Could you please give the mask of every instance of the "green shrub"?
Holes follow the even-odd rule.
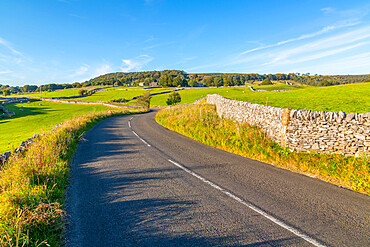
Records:
[[[181,97],[179,93],[177,92],[172,92],[169,96],[167,100],[166,101],[167,105],[173,105],[181,102]]]

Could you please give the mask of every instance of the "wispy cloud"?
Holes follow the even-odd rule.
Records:
[[[273,57],[270,62],[262,64],[262,65],[281,63],[288,59],[292,59],[291,62],[300,62],[307,61],[331,55],[360,46],[368,44],[367,42],[354,43],[360,41],[367,40],[370,36],[370,26],[365,26],[365,27],[350,31],[338,34],[325,38],[323,38],[300,45],[296,45],[295,47],[288,47],[275,52],[269,56]],[[318,51],[322,51],[319,54],[311,55]],[[302,55],[306,58],[301,58]]]
[[[153,57],[151,57],[147,55],[140,55],[140,56],[130,59],[123,59],[122,62],[124,63],[125,67],[120,68],[123,72],[127,72],[135,70],[136,71],[141,70],[143,67],[144,66],[153,60]]]
[[[101,65],[96,68],[95,69],[92,74],[92,77],[94,77],[102,75],[109,73],[113,71],[111,66],[108,64],[103,64]]]
[[[163,46],[171,45],[177,43],[173,41],[169,42],[155,44],[141,48],[144,50],[147,50]]]
[[[13,48],[11,44],[7,41],[1,38],[0,39],[0,45],[4,46],[6,48],[12,52],[14,54],[21,56],[23,56],[23,54],[17,50]]]
[[[247,50],[241,53],[240,55],[242,55],[253,52],[266,49],[275,47],[279,46],[298,41],[306,39],[315,37],[323,34],[333,30],[356,25],[360,23],[359,21],[348,20],[346,21],[342,21],[330,26],[327,26],[316,32],[308,34],[305,34],[298,37],[278,42],[274,44],[259,47]]]
[[[10,70],[6,70],[4,71],[0,71],[0,74],[6,74],[14,72]]]
[[[336,10],[334,8],[330,7],[325,7],[327,8],[323,8],[320,10],[326,14],[329,14],[334,12]]]

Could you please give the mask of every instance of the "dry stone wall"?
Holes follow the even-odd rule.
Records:
[[[303,152],[308,151],[313,151],[321,153],[338,153],[349,156],[370,156],[370,113],[351,113],[347,115],[345,112],[323,112],[286,109],[261,105],[245,102],[227,99],[219,95],[207,95],[207,102],[216,105],[217,112],[219,116],[235,120],[239,122],[245,122],[258,127],[274,141],[278,142],[280,145],[288,147],[293,151]]]

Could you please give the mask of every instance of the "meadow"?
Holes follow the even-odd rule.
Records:
[[[297,87],[293,85],[286,85],[283,87],[291,90],[280,92],[264,92],[252,91],[247,87],[231,87],[209,88],[192,88],[179,91],[182,99],[181,104],[186,103],[191,103],[199,99],[203,98],[208,94],[219,94],[224,97],[231,99],[278,107],[303,110],[326,111],[343,111],[347,113],[354,112],[361,113],[370,112],[370,82],[362,83],[324,87]],[[152,97],[151,105],[165,108],[168,95],[158,95]],[[257,90],[281,90],[281,84],[269,86],[253,86]]]
[[[147,90],[141,89],[125,90],[127,89],[117,90],[106,90],[98,91],[92,95],[91,96],[75,99],[72,100],[81,101],[108,101],[116,99],[121,99],[123,98],[129,100],[133,98],[144,94],[148,92],[153,93],[157,93],[162,92],[171,91],[174,89],[159,88],[157,89],[153,89]]]
[[[6,106],[7,109],[16,113],[15,117],[0,120],[0,153],[12,150],[20,145],[21,142],[31,137],[35,134],[39,134],[43,132],[51,129],[56,125],[62,123],[66,120],[75,116],[90,112],[106,111],[111,108],[100,105],[89,105],[67,104],[56,103],[44,101],[40,101],[38,102],[26,103],[10,104]]]
[[[99,87],[95,86],[90,86],[92,87],[78,88],[74,88],[61,90],[57,90],[49,92],[36,92],[24,94],[16,95],[12,95],[9,97],[34,97],[38,98],[41,97],[45,98],[60,97],[65,97],[76,96],[80,95],[78,93],[79,90],[84,89],[88,91]]]

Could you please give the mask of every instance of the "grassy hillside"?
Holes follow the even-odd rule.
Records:
[[[160,89],[142,90],[138,90],[140,89],[134,90],[117,90],[99,91],[90,96],[77,99],[73,99],[79,101],[110,101],[110,100],[123,98],[128,100],[133,98],[134,97],[142,95],[146,93],[146,92],[155,93],[163,92],[167,91],[171,91],[173,89],[166,89],[158,88]]]
[[[70,89],[58,90],[50,92],[41,92],[41,97],[47,98],[56,97],[64,97],[77,96],[79,95],[78,92],[80,89],[91,90],[95,88],[97,88],[97,86],[93,87],[77,88]],[[40,92],[35,92],[31,93],[18,95],[11,95],[10,97],[20,96],[29,97],[40,97]]]
[[[361,113],[366,112],[370,112],[370,82],[326,87],[303,87],[289,86],[290,91],[278,92],[262,92],[252,91],[247,87],[232,87],[210,88],[196,88],[186,89],[179,92],[182,99],[181,103],[191,103],[206,96],[208,94],[219,94],[227,98],[250,102],[260,104],[286,108],[301,109],[320,111],[345,111],[346,113],[355,112]],[[166,100],[169,95],[159,95],[152,98],[152,105],[157,105],[162,107],[166,106]],[[254,88],[260,90],[267,90],[266,88],[274,90],[279,90],[279,85],[271,86],[259,86]]]
[[[19,146],[22,141],[33,136],[33,134],[39,134],[45,131],[52,129],[54,126],[63,122],[67,119],[89,112],[96,112],[110,109],[109,108],[101,105],[85,105],[65,104],[61,104],[43,101],[41,102],[10,104],[6,106],[7,109],[16,113],[16,116],[8,119],[0,120],[0,154],[11,150]],[[19,110],[23,105],[23,111]]]
[[[370,83],[358,83],[356,84],[342,85],[326,87],[308,87],[293,91],[277,92],[255,92],[244,95],[236,95],[230,97],[239,100],[251,102],[259,104],[267,104],[271,106],[283,107],[284,108],[302,109],[320,111],[343,111],[348,113],[352,112],[356,112],[360,113],[365,112],[370,112]]]

